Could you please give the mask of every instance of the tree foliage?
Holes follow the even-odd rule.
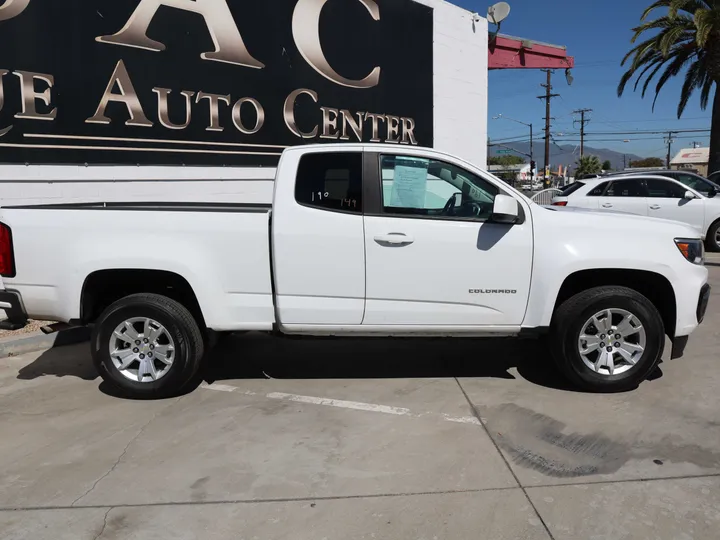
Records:
[[[610,160],[605,160],[602,164],[602,170],[606,171],[610,171],[612,169],[612,165]]]
[[[588,174],[598,174],[602,172],[602,167],[599,159],[597,156],[589,155],[585,155],[578,160],[576,164],[577,166],[575,173],[575,178]]]
[[[493,156],[488,158],[488,165],[497,165],[507,167],[522,164],[526,162],[522,157],[513,155],[502,155],[500,156]]]
[[[668,81],[684,72],[684,79],[677,110],[677,117],[681,117],[695,91],[700,91],[700,105],[703,110],[708,106],[712,91],[716,89],[713,111],[713,118],[710,151],[710,167],[712,171],[720,169],[720,100],[716,90],[720,82],[720,0],[656,0],[643,12],[640,25],[633,29],[634,33],[632,40],[634,46],[623,59],[622,64],[629,67],[622,77],[617,90],[619,97],[623,94],[629,82],[635,77],[634,91],[641,87],[641,94],[644,98],[648,90],[655,80],[653,110],[662,89]],[[649,17],[658,10],[663,10],[663,15],[650,21]]]
[[[651,158],[646,158],[638,160],[632,161],[632,167],[636,168],[659,167],[665,167],[665,162],[661,158],[655,157],[649,157]]]

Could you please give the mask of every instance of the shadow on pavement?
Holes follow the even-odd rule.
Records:
[[[557,389],[572,390],[556,370],[542,342],[537,340],[453,338],[281,338],[255,334],[229,335],[219,343],[212,352],[205,378],[208,382],[246,378],[305,379],[481,377],[505,379],[516,379],[508,370],[514,367],[523,378],[535,384]]]
[[[61,377],[70,376],[89,381],[96,380],[99,376],[91,361],[87,343],[78,345],[62,347],[55,347],[45,351],[31,363],[19,369],[17,378],[21,380],[30,380],[45,376],[54,376]]]
[[[516,378],[509,370],[515,367],[520,377],[539,386],[568,391],[574,390],[557,371],[543,341],[526,339],[430,338],[306,338],[276,337],[255,333],[226,335],[210,352],[204,369],[182,393],[191,392],[204,381],[211,382],[238,379],[267,379],[438,378],[465,377],[494,378],[511,380]],[[29,380],[44,376],[71,376],[90,381],[98,378],[86,345],[50,349],[19,370],[17,379]],[[109,385],[102,383],[99,390],[111,395],[121,397]],[[659,367],[648,379],[654,380],[663,376]]]

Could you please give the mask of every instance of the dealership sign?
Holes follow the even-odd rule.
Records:
[[[91,2],[80,0],[0,0],[0,163],[89,163],[275,165],[284,147],[319,142],[357,141],[433,146],[433,16],[430,8],[410,0],[113,0]]]

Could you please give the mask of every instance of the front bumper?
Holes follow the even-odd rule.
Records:
[[[4,310],[7,316],[6,320],[0,321],[0,329],[5,330],[17,330],[25,327],[28,321],[28,317],[23,304],[21,295],[17,291],[3,290],[0,293],[0,309]]]

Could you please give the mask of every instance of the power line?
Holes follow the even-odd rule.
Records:
[[[671,131],[674,133],[710,133],[711,129],[673,129],[671,130],[667,129],[665,130],[644,130],[622,131],[608,131],[586,132],[586,135],[618,135],[655,134],[664,135]],[[572,135],[579,135],[579,133],[572,133]]]

